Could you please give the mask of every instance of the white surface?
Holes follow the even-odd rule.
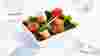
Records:
[[[8,49],[9,48],[0,48],[0,56],[8,56],[8,51],[7,53]]]
[[[0,40],[0,48],[11,48],[16,47],[16,41],[14,40]]]
[[[64,56],[64,49],[62,48],[41,48],[40,51],[40,55],[43,56],[49,56],[47,55],[52,56]]]

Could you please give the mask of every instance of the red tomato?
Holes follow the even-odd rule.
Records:
[[[29,30],[32,32],[36,32],[37,30],[37,29],[33,27]]]
[[[58,8],[55,8],[52,12],[52,16],[54,17],[62,15],[62,9]]]
[[[31,32],[36,32],[37,30],[37,28],[35,24],[30,24],[32,25],[28,25],[30,26],[28,27]]]

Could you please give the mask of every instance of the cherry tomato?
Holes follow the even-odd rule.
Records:
[[[52,16],[54,17],[62,15],[62,9],[58,8],[55,8],[52,12]]]
[[[36,32],[38,30],[34,27],[33,27],[29,30],[32,32]]]
[[[37,25],[35,24],[30,24],[28,27],[31,32],[36,32],[37,30]]]

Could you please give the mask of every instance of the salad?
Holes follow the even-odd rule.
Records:
[[[63,10],[60,8],[56,8],[51,11],[45,10],[44,12],[45,16],[41,15],[42,16],[28,16],[28,19],[27,17],[28,20],[24,20],[23,23],[27,29],[31,32],[32,32],[33,36],[34,34],[36,38],[36,40],[41,41],[45,40],[49,38],[50,38],[50,36],[58,34],[71,29],[76,27],[78,25],[76,24],[71,22],[72,18],[71,15],[65,15],[63,14]]]

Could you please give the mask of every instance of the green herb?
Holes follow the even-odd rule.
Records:
[[[37,18],[36,17],[30,16],[29,19],[30,22],[35,22]]]
[[[64,22],[66,22],[67,24],[67,22],[72,20],[72,17],[70,16],[64,16]]]

